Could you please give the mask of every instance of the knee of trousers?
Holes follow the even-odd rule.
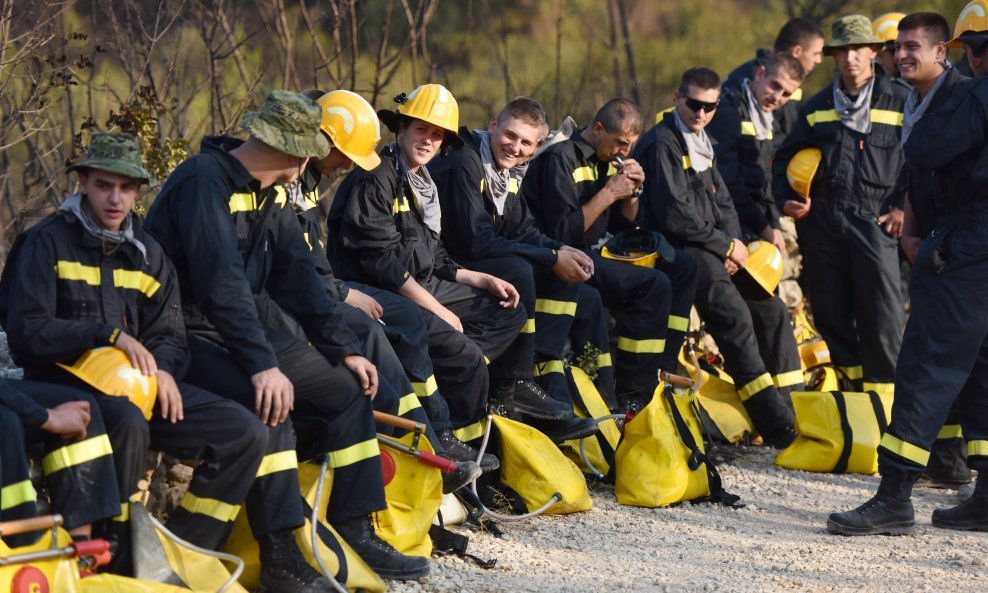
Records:
[[[114,457],[121,455],[124,451],[133,452],[143,458],[150,446],[150,432],[148,423],[140,409],[133,405],[125,398],[119,397],[106,396],[98,399],[98,406],[103,418],[106,431],[114,451]]]
[[[3,407],[0,407],[0,445],[2,449],[3,456],[23,454],[25,438],[23,427],[19,417],[13,412]],[[6,464],[0,464],[0,469],[6,468]]]
[[[536,286],[534,269],[529,262],[521,258],[511,258],[511,263],[510,267],[505,267],[499,276],[503,280],[507,281],[513,285],[519,293],[522,302],[529,311],[529,315],[534,315],[534,309],[536,298]]]

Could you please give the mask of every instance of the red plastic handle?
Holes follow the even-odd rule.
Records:
[[[419,459],[421,463],[437,468],[446,473],[457,471],[455,462],[426,451],[422,451],[420,454]]]
[[[93,540],[73,542],[72,546],[75,552],[75,557],[97,557],[109,551],[110,546],[106,539],[95,539]]]

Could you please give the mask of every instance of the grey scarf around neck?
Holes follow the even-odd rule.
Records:
[[[508,196],[508,191],[510,175],[510,170],[506,169],[502,170],[498,169],[493,157],[490,145],[490,138],[487,131],[477,131],[480,138],[480,154],[485,176],[486,185],[489,190],[495,205],[498,215],[503,215],[505,203]]]
[[[705,130],[695,133],[687,126],[680,116],[677,110],[673,110],[673,114],[677,127],[684,138],[686,143],[691,168],[698,172],[703,172],[711,166],[714,156],[714,150],[711,142]]]
[[[840,118],[843,125],[855,131],[866,134],[871,132],[870,110],[872,94],[876,76],[872,76],[856,98],[852,100],[841,87],[842,78],[838,74],[833,85],[834,108]]]
[[[438,195],[438,188],[432,179],[426,166],[420,166],[417,173],[413,173],[401,155],[400,150],[396,148],[401,175],[406,179],[413,194],[414,205],[427,227],[434,231],[437,235],[441,233],[441,210]]]
[[[771,140],[773,137],[772,128],[773,130],[774,114],[770,111],[764,111],[755,96],[750,87],[751,81],[745,78],[742,85],[754,128],[756,140]]]
[[[938,78],[933,86],[922,100],[919,99],[918,91],[915,86],[911,89],[904,106],[904,110],[903,124],[901,136],[901,144],[904,146],[916,122],[926,112],[933,97],[939,90],[947,76],[948,71],[953,67],[947,63],[945,70]]]
[[[58,213],[69,216],[78,221],[89,234],[105,242],[116,244],[129,243],[135,246],[140,252],[144,261],[148,263],[146,247],[143,243],[135,237],[133,223],[133,214],[129,212],[120,231],[109,231],[101,228],[93,218],[88,207],[83,205],[81,192],[66,199],[58,209]]]

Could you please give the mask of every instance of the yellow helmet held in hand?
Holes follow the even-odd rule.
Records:
[[[398,132],[399,115],[419,119],[446,130],[445,142],[454,146],[457,150],[462,148],[463,143],[457,134],[459,125],[459,114],[457,101],[449,91],[442,85],[433,83],[419,86],[408,95],[401,94],[394,99],[399,105],[396,111],[382,109],[378,111],[378,116],[392,132]]]
[[[797,349],[805,369],[810,369],[831,362],[830,352],[826,342],[821,339],[817,338],[798,344]]]
[[[365,170],[372,170],[380,164],[380,158],[375,150],[381,138],[380,122],[372,106],[358,94],[345,90],[336,90],[326,94],[316,100],[322,112],[321,128],[329,137],[334,147],[338,149],[358,166]]]
[[[786,169],[787,179],[790,186],[797,194],[805,198],[809,198],[811,186],[822,159],[822,152],[816,148],[805,148],[796,153],[789,162]]]
[[[86,383],[107,395],[126,397],[143,412],[145,419],[150,420],[157,393],[157,377],[144,375],[139,369],[133,367],[127,355],[122,351],[114,347],[102,347],[87,351],[72,365],[56,364]]]
[[[749,253],[744,269],[759,285],[771,295],[774,295],[776,288],[781,280],[783,272],[783,261],[781,253],[774,245],[766,241],[758,240],[750,243],[747,247]]]
[[[988,0],[972,0],[962,10],[956,22],[954,32],[954,37],[946,45],[953,48],[960,48],[964,46],[965,40],[960,39],[963,36],[973,34],[982,34],[988,31]]]
[[[900,12],[889,12],[878,17],[872,22],[873,34],[887,44],[896,40],[898,32],[898,24],[906,15]]]

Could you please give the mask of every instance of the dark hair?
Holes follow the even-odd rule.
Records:
[[[763,64],[766,70],[766,74],[770,76],[775,74],[781,70],[785,72],[789,77],[796,81],[802,82],[805,77],[805,71],[800,61],[788,53],[782,52],[775,52],[766,58]]]
[[[599,122],[608,133],[619,133],[629,131],[639,135],[643,129],[644,117],[639,106],[632,100],[625,98],[615,98],[604,104],[598,111],[594,117],[594,123]]]
[[[541,130],[548,125],[546,112],[543,106],[539,102],[532,98],[524,96],[518,96],[511,100],[500,112],[497,117],[497,122],[500,123],[509,117],[521,120],[526,124]]]
[[[694,86],[702,90],[715,89],[719,89],[721,85],[721,81],[719,75],[714,71],[705,67],[694,67],[685,71],[682,75],[679,86],[679,93],[685,96],[688,92],[688,86]]]
[[[920,29],[925,30],[930,40],[934,44],[947,41],[951,39],[951,35],[949,25],[945,18],[940,14],[932,12],[916,12],[906,16],[898,23],[898,31]]]
[[[811,20],[803,17],[798,17],[790,20],[783,25],[778,34],[774,43],[774,50],[777,52],[785,52],[796,46],[806,47],[812,41],[818,38],[822,39],[824,35],[822,30],[818,24]]]

